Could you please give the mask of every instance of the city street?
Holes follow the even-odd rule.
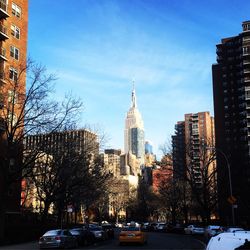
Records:
[[[193,249],[198,250],[205,250],[205,244],[191,236],[187,235],[179,235],[175,234],[159,233],[151,232],[147,233],[148,237],[148,244],[141,246],[142,245],[131,244],[123,246],[119,246],[118,237],[116,236],[114,240],[110,240],[86,247],[80,247],[77,249],[89,249],[93,250],[98,249],[117,249],[121,250],[144,249],[154,249],[175,250],[184,249],[189,250]],[[15,249],[39,249],[37,242],[31,242],[29,243],[16,245],[0,247],[0,250]]]

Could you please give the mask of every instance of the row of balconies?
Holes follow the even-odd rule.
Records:
[[[243,70],[244,75],[245,74],[249,74],[250,72],[250,68],[247,68]]]
[[[250,77],[245,77],[244,80],[244,82],[250,82]]]
[[[245,65],[250,64],[250,60],[243,60],[243,65]]]

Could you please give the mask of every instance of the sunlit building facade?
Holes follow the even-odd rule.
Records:
[[[136,158],[140,160],[140,165],[144,164],[144,153],[145,151],[144,147],[145,143],[144,134],[144,126],[143,122],[142,117],[137,107],[136,96],[135,89],[133,89],[132,94],[132,99],[131,106],[127,114],[125,122],[124,141],[124,148],[126,155],[130,152],[136,156]]]
[[[26,76],[25,72],[20,75],[26,65],[27,57],[27,45],[28,23],[28,0],[1,0],[0,3],[0,153],[0,162],[1,166],[0,171],[0,193],[4,190],[6,190],[6,186],[3,186],[7,179],[6,175],[12,175],[8,171],[10,170],[9,166],[3,165],[6,163],[6,159],[9,158],[9,165],[12,167],[17,166],[21,160],[21,156],[11,155],[7,151],[6,142],[7,132],[6,134],[7,122],[14,123],[20,112],[20,108],[23,103],[20,97],[21,95],[25,93],[26,85]],[[20,181],[18,181],[7,187],[7,193],[4,191],[6,214],[11,215],[19,214],[20,211],[21,185]],[[14,93],[13,87],[18,80],[18,85],[16,88],[16,92],[20,93],[19,96]],[[13,99],[15,103],[15,112],[12,106],[13,104]],[[6,167],[9,168],[7,171]]]

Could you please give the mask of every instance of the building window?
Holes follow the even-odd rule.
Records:
[[[17,26],[13,25],[11,25],[11,35],[18,39],[20,39],[20,30]]]
[[[10,46],[10,56],[16,59],[17,60],[19,60],[19,49],[13,46]]]
[[[17,17],[20,18],[21,16],[21,8],[17,5],[14,3],[12,3],[12,15]]]
[[[11,67],[9,71],[9,78],[14,81],[17,81],[18,77],[18,73],[16,69],[12,67]]]
[[[18,103],[17,102],[17,93],[13,93],[15,92],[13,90],[9,90],[8,93],[8,102],[14,104]]]

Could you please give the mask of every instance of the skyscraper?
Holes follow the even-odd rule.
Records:
[[[239,35],[222,39],[220,44],[217,45],[217,64],[212,65],[215,124],[217,156],[218,178],[218,188],[220,216],[225,222],[231,222],[232,213],[235,212],[235,218],[238,218],[239,222],[250,222],[250,214],[249,216],[250,202],[249,196],[250,188],[250,21],[246,21],[242,23],[243,30]],[[231,211],[231,205],[228,201],[230,194],[230,181],[233,195],[236,199],[237,207],[236,211]]]
[[[135,155],[137,159],[139,159],[141,164],[145,163],[144,162],[144,152],[145,154],[144,145],[145,145],[144,140],[145,142],[144,135],[144,126],[143,122],[142,117],[137,107],[135,88],[133,86],[132,97],[131,106],[127,114],[125,122],[124,141],[124,148],[126,155],[130,152]]]
[[[151,143],[152,142],[146,141],[145,144],[145,154],[153,154],[153,147]]]

